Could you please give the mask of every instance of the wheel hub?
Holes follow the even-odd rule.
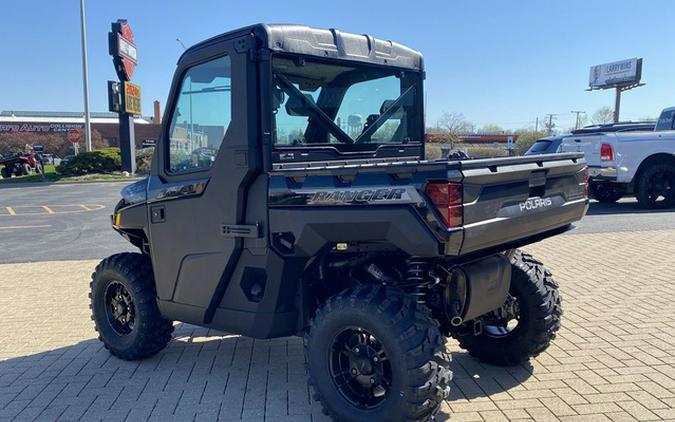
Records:
[[[107,286],[105,294],[106,312],[109,325],[118,335],[128,335],[133,331],[135,320],[135,308],[132,296],[123,284],[117,281],[113,281]]]
[[[499,308],[487,315],[483,320],[483,332],[493,337],[502,337],[511,334],[514,330],[518,328],[520,322],[521,314],[520,306],[517,298],[510,294],[504,304]]]
[[[391,367],[383,347],[376,338],[369,333],[361,329],[346,329],[336,337],[330,355],[330,368],[333,380],[340,393],[349,401],[356,406],[364,408],[372,408],[378,406],[384,398],[391,385]]]

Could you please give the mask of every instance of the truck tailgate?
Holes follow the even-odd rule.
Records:
[[[463,238],[461,245],[451,241],[446,244],[446,255],[463,255],[525,239],[561,228],[581,219],[585,215],[588,205],[584,172],[586,164],[581,154],[554,154],[466,161],[461,162],[464,207]]]
[[[561,144],[560,151],[564,153],[583,153],[586,161],[589,166],[601,166],[600,153],[600,147],[603,142],[608,142],[606,134],[596,134],[594,135],[572,135],[563,139]]]

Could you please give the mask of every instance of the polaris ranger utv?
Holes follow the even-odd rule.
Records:
[[[493,364],[511,365],[539,354],[548,347],[560,325],[562,309],[557,285],[540,262],[517,248],[569,230],[587,211],[587,172],[581,153],[474,160],[424,160],[423,62],[421,54],[400,44],[360,35],[293,25],[255,25],[214,37],[187,50],[179,60],[149,178],[126,187],[112,217],[112,227],[141,251],[110,256],[98,265],[91,284],[91,305],[97,332],[110,353],[123,359],[141,359],[160,352],[170,340],[175,320],[263,339],[295,335],[303,336],[309,380],[328,415],[343,421],[426,421],[432,419],[450,390],[449,354],[444,350],[447,336],[455,337],[473,356]]]

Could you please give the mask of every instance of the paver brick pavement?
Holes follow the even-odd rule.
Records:
[[[302,344],[299,338],[257,340],[178,323],[174,340],[158,356],[139,362],[126,362],[110,356],[95,338],[88,307],[88,279],[96,261],[64,261],[0,265],[0,296],[0,421],[46,420],[268,421],[326,421],[311,397],[303,366]],[[564,324],[555,342],[545,353],[525,364],[509,368],[492,367],[473,360],[450,339],[447,346],[452,353],[455,377],[451,397],[444,404],[438,421],[453,415],[452,421],[548,420],[577,421],[675,420],[675,265],[675,230],[570,235],[553,238],[525,248],[550,267],[564,294]]]

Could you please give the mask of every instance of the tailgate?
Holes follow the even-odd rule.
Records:
[[[549,154],[532,156],[465,161],[461,162],[464,210],[463,239],[458,250],[451,241],[446,248],[446,255],[462,255],[527,239],[561,228],[581,219],[586,213],[588,202],[585,191],[584,169],[586,164],[581,154]]]
[[[600,147],[607,135],[601,134],[603,135],[574,135],[564,138],[560,151],[564,153],[583,153],[586,161],[589,166],[601,166],[600,153]]]

